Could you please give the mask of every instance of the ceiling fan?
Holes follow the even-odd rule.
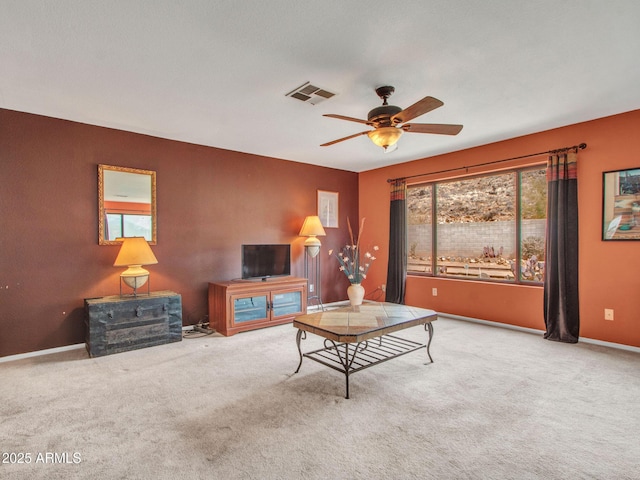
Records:
[[[399,107],[388,104],[387,100],[396,89],[391,86],[382,86],[374,90],[383,101],[382,105],[371,110],[368,114],[367,120],[364,120],[346,116],[333,114],[325,114],[324,116],[365,124],[374,127],[374,130],[368,130],[322,144],[321,146],[329,146],[362,135],[368,135],[373,143],[381,147],[387,152],[394,150],[397,142],[403,132],[456,135],[462,130],[463,125],[445,124],[437,124],[405,123],[444,105],[442,101],[429,96],[425,97],[404,110]]]

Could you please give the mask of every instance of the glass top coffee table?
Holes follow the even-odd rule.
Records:
[[[346,381],[346,394],[345,398],[349,399],[349,375],[377,364],[426,347],[427,356],[432,364],[433,362],[429,349],[433,335],[432,322],[437,319],[437,313],[431,310],[391,303],[367,302],[355,307],[350,306],[302,315],[295,318],[293,326],[298,329],[296,340],[300,361],[295,373],[299,372],[304,356],[345,374]],[[390,334],[401,330],[423,324],[429,341],[425,344],[412,341]],[[307,332],[324,337],[324,348],[305,353],[301,350],[301,340],[306,339]]]

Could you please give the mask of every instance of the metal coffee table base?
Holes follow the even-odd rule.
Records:
[[[304,356],[335,370],[344,373],[346,382],[346,393],[345,398],[349,400],[349,375],[389,360],[426,347],[429,363],[434,363],[429,350],[433,334],[433,327],[431,323],[427,323],[423,326],[428,333],[428,343],[424,344],[412,341],[391,335],[385,335],[357,343],[337,343],[329,339],[324,340],[324,348],[305,353],[301,349],[301,340],[306,339],[306,331],[298,330],[296,338],[296,342],[300,357],[300,361],[295,373],[299,372]]]

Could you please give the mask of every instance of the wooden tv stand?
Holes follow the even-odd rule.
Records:
[[[210,326],[223,335],[228,336],[245,331],[292,322],[297,315],[306,314],[307,298],[307,282],[306,278],[290,277],[279,277],[264,281],[242,280],[217,283],[209,283],[208,297],[209,315]]]

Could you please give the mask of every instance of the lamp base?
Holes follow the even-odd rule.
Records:
[[[120,275],[120,298],[130,296],[136,297],[140,295],[150,295],[150,289],[149,274],[147,273],[146,275],[130,276]],[[133,293],[127,294],[123,294],[123,283],[133,289]],[[147,289],[146,293],[139,293],[137,290],[145,284],[147,285]]]
[[[314,236],[310,236],[305,240],[304,245],[307,251],[307,253],[311,258],[315,257],[319,254],[321,245],[320,240]]]
[[[320,270],[321,258],[318,254],[320,247],[319,245],[315,245],[309,246],[305,244],[306,253],[304,260],[304,274],[308,281],[307,284],[307,306],[313,305],[315,300],[316,305],[320,310],[324,311],[324,307],[322,303],[321,294],[321,277]]]

